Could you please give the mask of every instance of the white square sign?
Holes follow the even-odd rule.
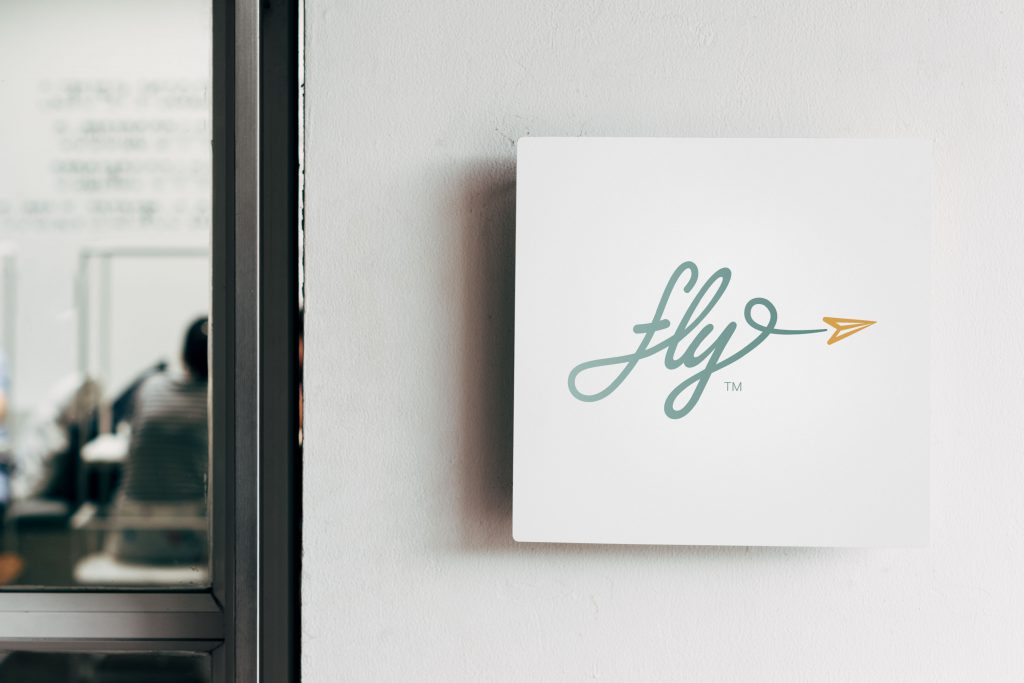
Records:
[[[925,545],[928,533],[930,145],[918,141],[872,140],[523,138],[518,145],[514,424],[514,538],[519,541],[603,543],[815,546]]]

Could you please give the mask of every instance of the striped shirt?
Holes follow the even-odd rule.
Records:
[[[145,380],[137,390],[134,400],[130,446],[124,473],[122,492],[126,498],[139,502],[192,502],[205,500],[208,463],[208,398],[206,382],[173,377],[161,372]]]

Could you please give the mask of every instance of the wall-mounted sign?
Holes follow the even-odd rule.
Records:
[[[925,544],[928,536],[928,427],[930,147],[922,142],[883,140],[525,139],[519,141],[517,187],[514,476],[514,537],[520,541],[677,544],[844,546]]]

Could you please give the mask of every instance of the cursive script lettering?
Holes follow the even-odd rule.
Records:
[[[675,289],[679,286],[686,295],[693,291],[699,279],[698,267],[688,260],[677,267],[667,282],[651,321],[635,325],[632,330],[641,337],[636,350],[628,354],[584,362],[574,367],[567,378],[570,393],[580,401],[593,402],[607,397],[621,385],[641,360],[665,351],[664,361],[666,369],[675,370],[682,366],[691,369],[699,369],[681,382],[668,394],[664,404],[664,412],[669,418],[678,419],[687,415],[698,403],[713,374],[746,356],[772,335],[795,335],[821,333],[828,329],[789,330],[776,328],[778,316],[775,306],[766,298],[751,298],[744,308],[745,323],[758,334],[750,342],[728,354],[727,349],[738,327],[735,322],[730,322],[714,337],[715,325],[703,323],[727,290],[732,272],[727,268],[719,269],[697,290],[671,336],[658,343],[653,343],[656,333],[672,327],[665,310]],[[580,391],[577,382],[580,376],[591,369],[621,366],[618,373],[607,386],[593,394]],[[761,309],[768,319],[762,323],[755,319],[756,309]]]

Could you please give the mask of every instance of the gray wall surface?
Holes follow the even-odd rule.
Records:
[[[1003,681],[1024,679],[1024,461],[1021,255],[1024,251],[1024,47],[1024,4],[988,0],[969,2],[565,2],[342,2],[310,0],[307,4],[307,311],[303,655],[306,681],[754,680],[783,681]],[[511,412],[515,139],[524,135],[918,137],[934,141],[936,182],[932,271],[932,532],[930,548],[914,550],[522,546],[511,541]]]

